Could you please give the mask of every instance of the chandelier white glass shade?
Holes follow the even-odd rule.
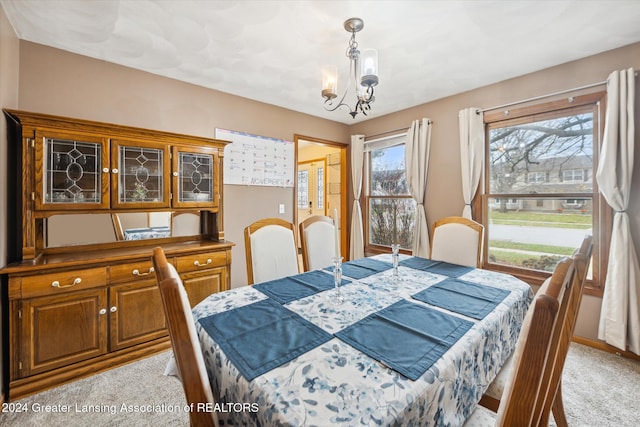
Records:
[[[345,91],[338,101],[337,67],[333,66],[324,67],[322,77],[322,95],[324,99],[324,106],[326,110],[333,111],[343,106],[349,109],[349,113],[354,119],[359,112],[366,116],[374,100],[374,88],[378,83],[378,55],[376,49],[366,49],[361,53],[358,49],[358,44],[355,39],[356,33],[363,29],[365,23],[359,18],[350,18],[344,22],[344,29],[352,34],[346,54],[350,64],[349,75]],[[356,99],[353,109],[345,102],[347,95],[353,87]]]

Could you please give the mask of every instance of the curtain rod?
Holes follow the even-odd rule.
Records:
[[[408,130],[408,128],[406,128],[404,133],[395,134],[386,136],[381,138],[371,139],[364,141],[365,144],[369,143],[378,142],[382,141],[399,137],[406,136],[407,134],[406,130]],[[404,129],[398,129],[394,131],[389,131],[392,132],[398,131]],[[383,134],[378,134],[381,135]],[[377,135],[372,135],[375,136]]]
[[[508,103],[480,110],[476,110],[476,114],[480,114],[482,112],[490,111],[512,106],[545,98],[563,94],[581,90],[599,86],[602,85],[607,84],[607,80],[599,82],[590,84],[579,87],[574,88],[556,92],[548,94]],[[638,72],[635,72],[633,76],[638,77]]]
[[[365,139],[379,136],[384,135],[391,133],[402,131],[406,131],[410,128],[408,127],[403,127],[405,128],[400,128],[382,132],[377,134],[369,135],[365,136]]]
[[[366,135],[364,139],[371,138],[396,132],[403,131],[406,133],[410,127],[411,126],[408,127],[400,128],[382,132],[377,134],[370,135]],[[428,124],[432,124],[434,122],[430,119],[428,119]],[[395,136],[397,135],[392,135]]]

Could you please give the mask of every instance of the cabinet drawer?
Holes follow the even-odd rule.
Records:
[[[188,295],[191,307],[193,307],[211,294],[227,290],[227,267],[218,267],[198,272],[193,272],[182,274],[182,278],[183,284]]]
[[[220,251],[218,252],[212,252],[196,254],[178,257],[176,259],[176,267],[178,272],[181,273],[192,271],[202,270],[215,267],[221,267],[227,265],[227,260],[226,251]]]
[[[110,283],[119,283],[135,281],[147,279],[155,279],[155,275],[152,263],[149,259],[149,261],[141,261],[137,262],[111,266],[109,267],[110,271]]]
[[[107,284],[107,272],[105,267],[97,268],[55,272],[32,276],[27,276],[22,278],[22,297],[27,298],[37,296],[52,295],[104,286]]]

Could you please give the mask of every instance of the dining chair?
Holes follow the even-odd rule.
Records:
[[[195,410],[203,405],[214,405],[214,400],[191,309],[186,291],[178,274],[173,265],[169,264],[162,248],[156,247],[153,251],[152,259],[156,277],[161,295],[174,356],[188,405],[193,404],[194,409],[189,412],[191,426],[218,426],[219,422],[215,411]]]
[[[549,383],[549,387],[545,397],[539,401],[538,406],[544,405],[540,417],[540,425],[548,425],[549,411],[553,412],[554,419],[558,427],[567,426],[562,400],[561,383],[561,375],[575,325],[588,268],[592,253],[592,237],[588,234],[572,257],[575,265],[575,271],[572,281],[570,291],[565,299],[564,305],[561,309],[561,326],[556,329],[553,344],[557,353],[553,356],[555,360],[545,374],[544,381]],[[506,382],[512,368],[513,357],[510,357],[506,362],[494,380],[489,386],[481,400],[480,404],[492,410],[497,412]],[[548,278],[537,293],[544,292],[548,288],[551,278]]]
[[[301,246],[303,266],[304,271],[308,271],[317,269],[321,269],[332,265],[335,254],[335,227],[333,218],[327,216],[315,215],[307,218],[299,224]]]
[[[583,240],[581,246],[573,256],[576,272],[573,285],[574,289],[569,299],[567,311],[563,323],[559,346],[555,358],[551,380],[544,404],[539,426],[549,426],[550,411],[553,415],[554,421],[558,427],[568,427],[568,425],[563,404],[562,389],[561,385],[562,381],[562,374],[564,366],[577,321],[580,306],[589,266],[591,260],[593,248],[593,240],[591,235],[587,235]]]
[[[472,267],[481,267],[481,262],[484,229],[483,225],[466,218],[453,216],[440,219],[434,223],[431,244],[431,259]]]
[[[465,423],[465,427],[471,427],[492,425],[501,426],[537,427],[541,415],[540,400],[544,398],[548,385],[544,381],[544,373],[553,363],[554,345],[553,341],[554,331],[561,326],[560,318],[562,306],[566,304],[568,292],[575,275],[574,259],[564,257],[557,265],[553,274],[545,287],[535,295],[524,319],[513,356],[513,360],[504,391],[496,413],[482,406],[478,406]]]
[[[128,212],[124,213],[111,213],[114,229],[118,240],[125,240],[125,231],[130,229],[141,228],[148,228],[148,217],[146,213],[142,212]]]
[[[272,280],[299,273],[299,268],[296,242],[293,223],[277,218],[267,218],[256,221],[244,229],[245,250],[248,285]]]
[[[171,220],[171,237],[182,236],[192,236],[200,234],[200,211],[176,211],[172,213]]]
[[[148,214],[148,227],[170,227],[172,218],[172,211],[159,211],[161,212],[149,211]]]

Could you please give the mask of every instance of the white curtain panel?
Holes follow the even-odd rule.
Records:
[[[424,199],[426,188],[431,138],[431,120],[424,118],[421,120],[416,120],[412,122],[407,134],[405,144],[405,160],[406,174],[409,191],[416,203],[416,214],[414,228],[414,234],[412,251],[414,256],[429,258],[430,246],[426,213],[424,207]]]
[[[634,69],[615,71],[609,75],[607,86],[607,107],[605,121],[605,128],[600,156],[600,161],[596,176],[600,191],[615,212],[612,233],[608,267],[599,326],[598,338],[622,350],[626,350],[627,344],[632,352],[640,355],[640,293],[638,289],[640,285],[640,269],[631,235],[627,211],[630,194],[634,155],[634,114],[635,90]]]
[[[469,219],[473,219],[472,214],[471,203],[478,187],[481,175],[484,153],[485,132],[484,131],[483,114],[481,110],[477,108],[468,108],[459,111],[459,122],[460,144],[463,198],[465,205],[463,209],[462,216]]]
[[[362,188],[363,169],[364,147],[364,135],[351,135],[351,161],[352,179],[354,202],[352,212],[351,227],[350,250],[350,260],[358,259],[364,257],[364,246],[363,229],[362,212],[359,199],[360,199]]]

